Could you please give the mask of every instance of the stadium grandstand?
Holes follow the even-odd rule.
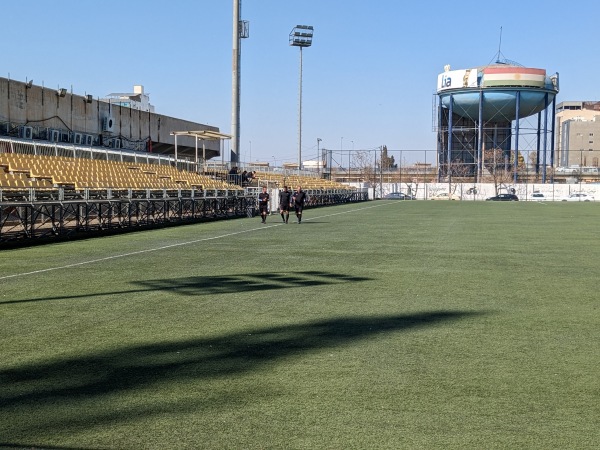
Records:
[[[176,159],[172,156],[127,150],[76,146],[72,144],[47,143],[9,137],[0,137],[0,246],[25,244],[45,239],[71,238],[104,232],[126,231],[143,227],[185,223],[203,220],[253,216],[255,212],[256,194],[259,187],[266,186],[275,193],[285,185],[293,187],[301,185],[310,195],[310,206],[320,206],[366,200],[367,194],[344,184],[307,175],[272,172],[263,168],[248,182],[230,179],[227,164],[200,165],[187,159]]]

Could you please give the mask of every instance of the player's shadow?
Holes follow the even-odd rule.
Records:
[[[182,295],[195,296],[275,290],[367,281],[372,278],[322,271],[301,271],[297,272],[260,272],[228,275],[200,276],[137,281],[132,283],[135,287],[131,289],[113,290],[89,293],[25,299],[0,301],[0,306],[9,304],[58,300],[82,299],[96,297],[133,294],[146,292],[161,291]]]
[[[248,391],[243,374],[283,370],[277,366],[299,360],[311,354],[349,346],[364,340],[414,329],[447,325],[465,319],[473,319],[482,313],[463,311],[429,311],[419,313],[396,315],[341,317],[235,331],[221,335],[124,346],[119,348],[82,352],[74,356],[58,354],[52,359],[0,369],[0,419],[4,418],[4,442],[0,441],[0,446],[16,439],[22,439],[28,442],[43,438],[56,429],[75,434],[92,427],[120,425],[152,416],[192,413],[238,407],[242,404],[256,402],[272,394],[267,381],[262,390],[260,384]],[[37,419],[25,421],[18,419],[29,416]],[[252,378],[246,382],[255,384],[258,379]]]

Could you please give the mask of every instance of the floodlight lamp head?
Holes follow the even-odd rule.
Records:
[[[289,43],[291,46],[304,47],[310,47],[312,44],[314,30],[313,26],[302,25],[298,25],[290,32],[289,39]]]
[[[61,97],[65,97],[66,96],[67,90],[66,88],[59,88],[57,91],[57,96]]]

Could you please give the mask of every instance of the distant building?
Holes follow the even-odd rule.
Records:
[[[108,94],[106,98],[99,99],[110,104],[147,112],[155,112],[154,106],[150,104],[149,95],[144,93],[144,87],[141,85],[134,85],[134,93],[114,93]]]
[[[557,104],[556,123],[556,165],[564,167],[576,165],[598,167],[600,162],[600,102],[594,101],[568,101]]]

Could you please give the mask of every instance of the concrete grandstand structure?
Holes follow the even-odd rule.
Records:
[[[104,99],[94,99],[92,95],[78,95],[63,88],[53,89],[28,82],[22,82],[0,77],[0,136],[8,136],[34,140],[41,140],[67,144],[141,151],[167,155],[175,153],[175,139],[171,132],[176,131],[205,131],[219,132],[218,127],[171,117],[155,113],[141,86],[134,87],[134,94],[112,94]],[[179,156],[194,160],[196,156],[196,142],[193,136],[182,136],[178,143]],[[206,160],[221,155],[220,141],[211,140],[205,142]]]

